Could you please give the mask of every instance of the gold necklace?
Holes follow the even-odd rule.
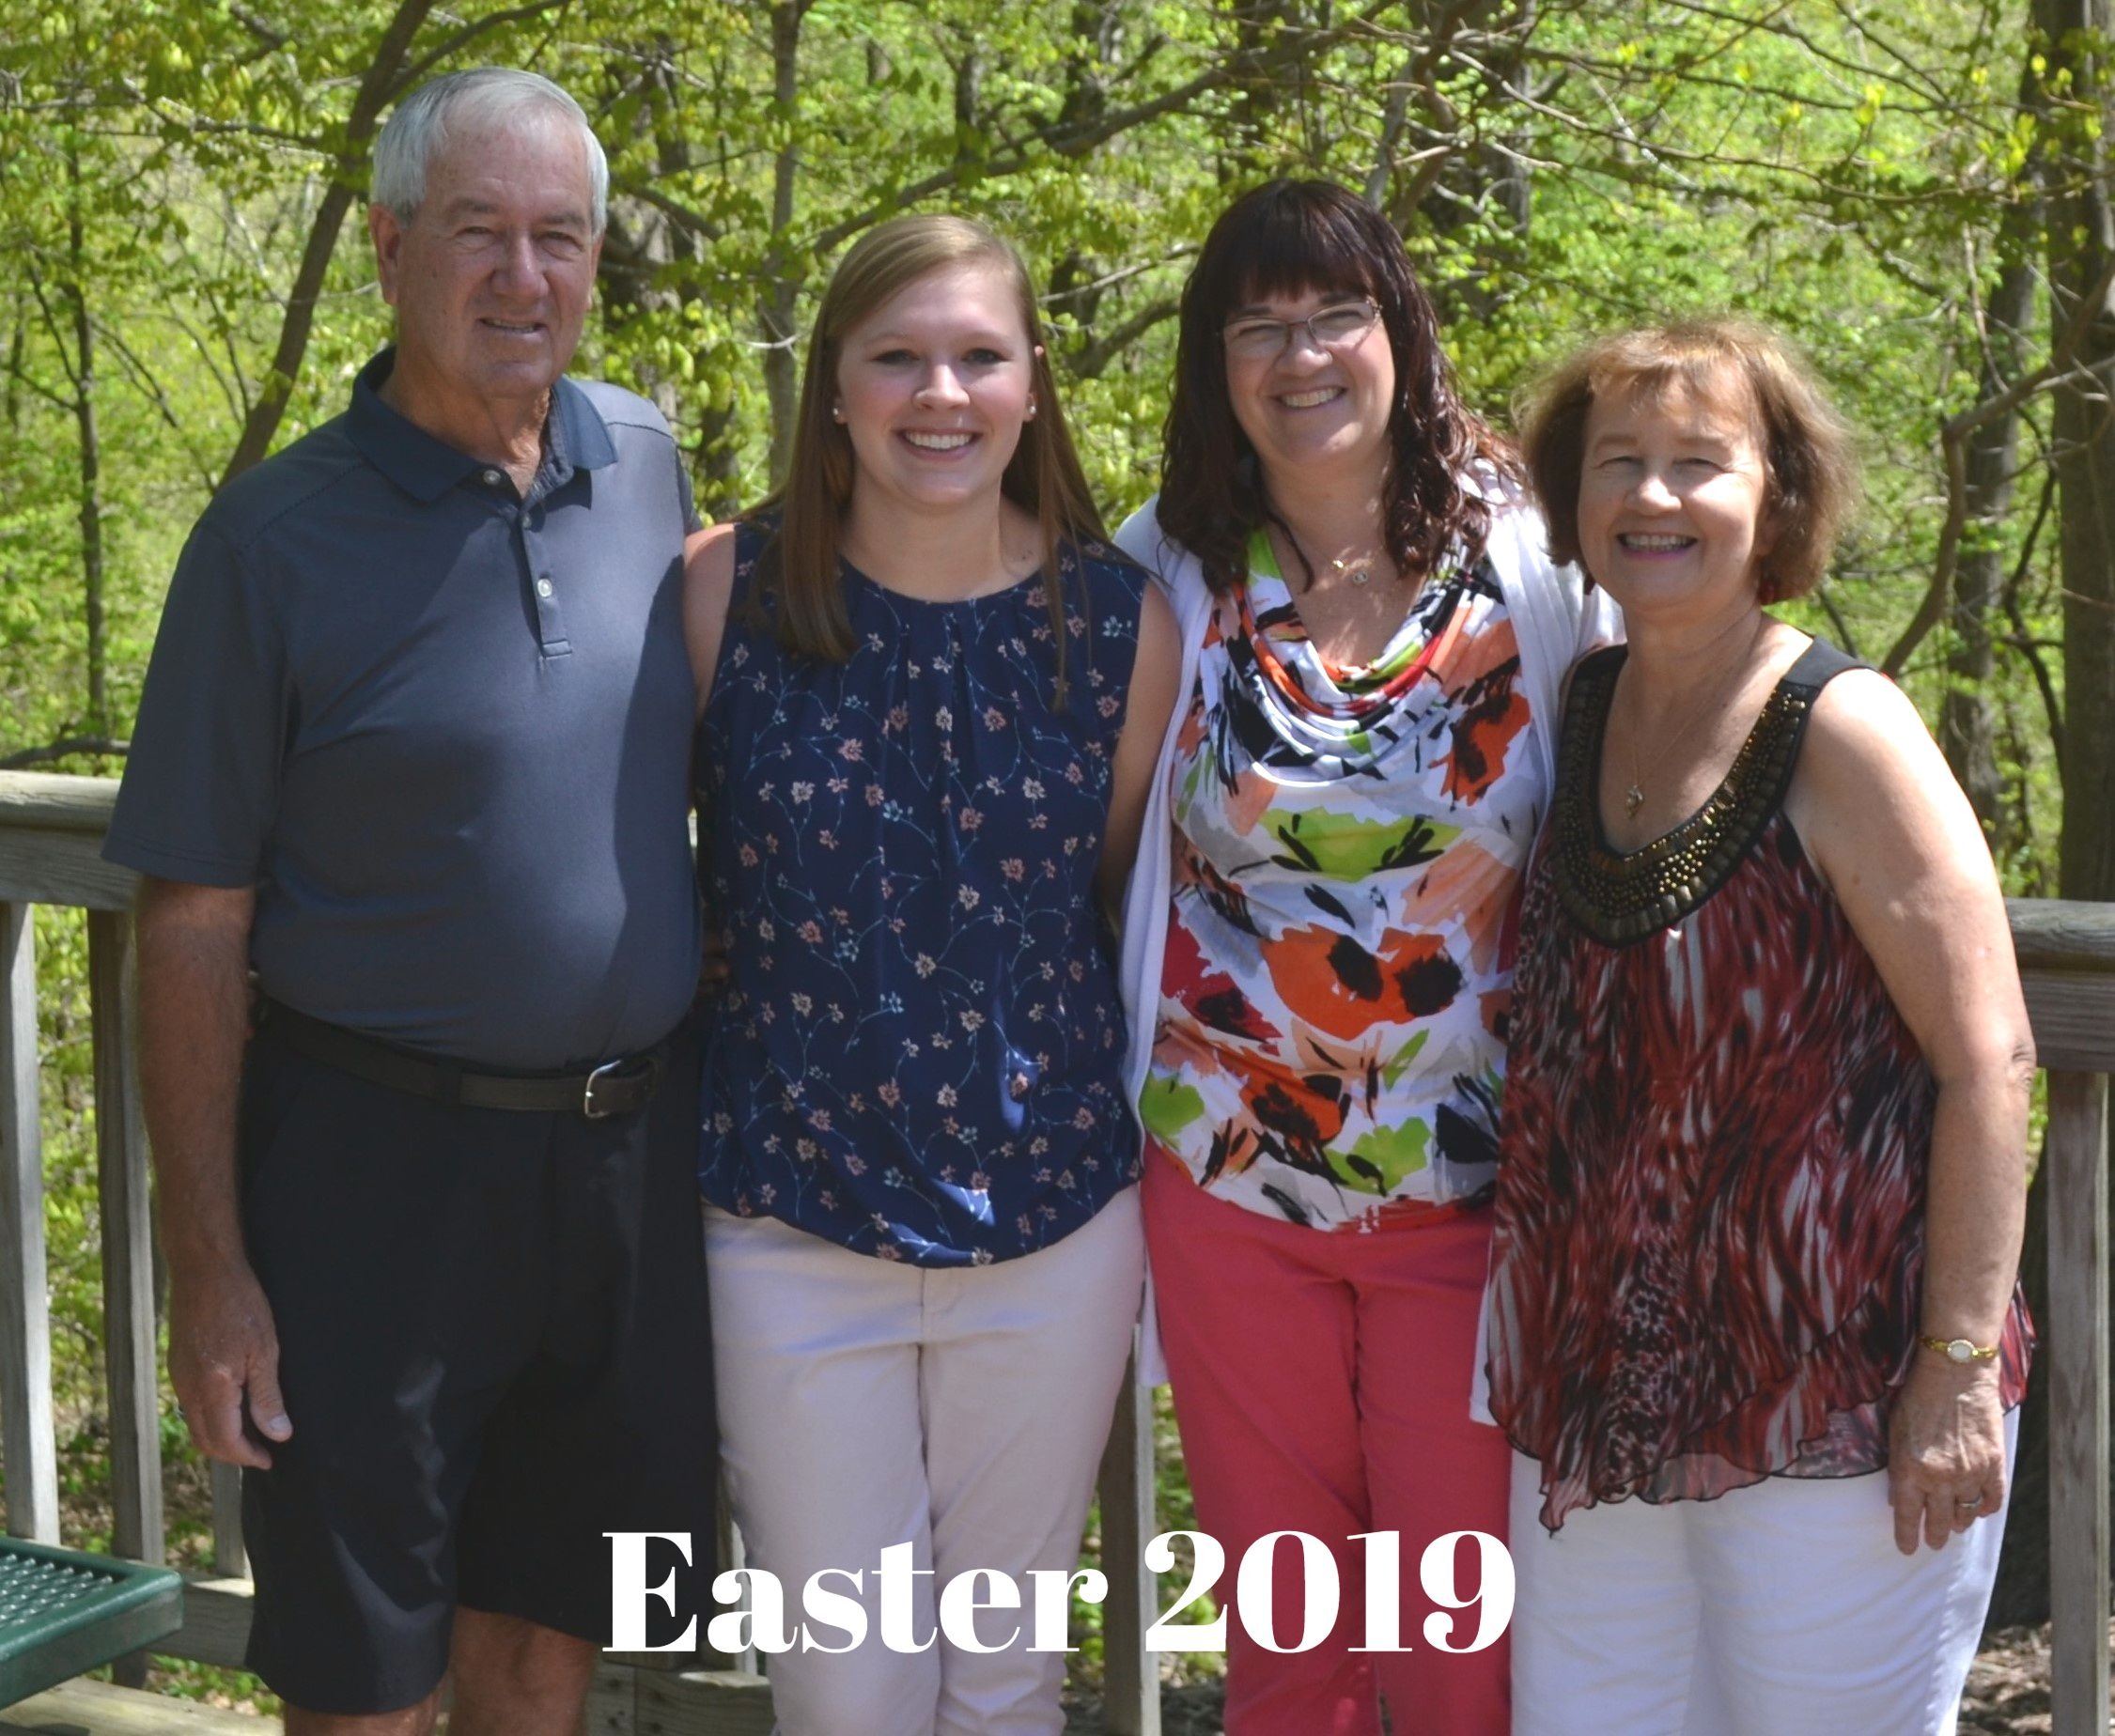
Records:
[[[1648,766],[1641,768],[1638,756],[1637,729],[1631,729],[1630,754],[1632,777],[1624,793],[1625,819],[1633,819],[1647,799],[1642,779],[1648,773],[1656,773],[1676,743],[1684,739],[1703,715],[1706,707],[1701,702],[1714,696],[1718,682],[1713,678],[1700,689],[1700,702],[1691,706],[1684,717],[1681,729],[1668,734]],[[1747,646],[1729,667],[1743,668],[1760,635],[1759,627]]]
[[[1328,565],[1332,573],[1346,580],[1353,586],[1363,587],[1369,584],[1384,550],[1375,550],[1366,553],[1329,559]],[[1314,572],[1314,564],[1289,526],[1280,521],[1279,526],[1297,555],[1312,576]]]

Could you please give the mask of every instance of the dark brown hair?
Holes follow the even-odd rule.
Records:
[[[1060,547],[1106,535],[1064,417],[1027,270],[1011,243],[981,224],[954,215],[914,214],[889,220],[865,232],[848,251],[824,289],[808,346],[786,482],[757,512],[776,515],[777,527],[759,552],[757,602],[772,621],[779,642],[795,653],[842,662],[854,648],[838,562],[855,472],[849,435],[832,416],[844,336],[908,287],[932,272],[961,265],[989,265],[1008,280],[1031,350],[1031,395],[1039,413],[1022,426],[1019,442],[1003,475],[1002,494],[1037,518],[1045,551],[1043,570],[1062,704],[1067,636],[1060,581]]]
[[[1276,179],[1241,196],[1213,225],[1183,292],[1173,400],[1167,423],[1158,518],[1162,531],[1198,557],[1210,588],[1225,592],[1246,572],[1248,546],[1256,529],[1276,518],[1252,448],[1235,419],[1228,391],[1222,332],[1231,312],[1262,297],[1340,290],[1367,294],[1378,307],[1394,362],[1398,394],[1390,417],[1392,462],[1384,498],[1384,533],[1391,558],[1403,574],[1428,574],[1457,541],[1473,556],[1489,533],[1489,507],[1468,481],[1514,482],[1519,474],[1509,446],[1463,403],[1439,344],[1434,308],[1410,271],[1401,239],[1381,213],[1350,192],[1329,181]]]
[[[1587,425],[1594,402],[1605,396],[1638,392],[1656,401],[1678,386],[1704,401],[1723,401],[1730,392],[1744,397],[1762,439],[1766,482],[1762,514],[1772,538],[1758,570],[1758,600],[1765,605],[1804,595],[1818,584],[1857,500],[1857,464],[1848,431],[1809,369],[1780,335],[1751,321],[1724,318],[1690,319],[1599,337],[1568,357],[1522,395],[1520,419],[1525,464],[1547,521],[1550,555],[1559,562],[1581,561],[1578,511]]]

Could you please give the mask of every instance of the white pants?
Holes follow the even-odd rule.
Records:
[[[1715,1499],[1654,1506],[1633,1500],[1572,1512],[1554,1538],[1542,1527],[1535,1461],[1515,1454],[1510,1543],[1517,1577],[1512,1636],[1516,1736],[1947,1736],[1956,1728],[1959,1698],[1977,1648],[1998,1565],[2004,1513],[1979,1520],[1936,1553],[1922,1544],[1913,1558],[1896,1550],[1885,1472],[1837,1480],[1771,1479]],[[2016,1437],[2016,1414],[2007,1418],[2008,1456]]]
[[[1063,1653],[1029,1651],[1028,1612],[993,1611],[978,1631],[995,1640],[1019,1621],[1021,1637],[1006,1651],[979,1655],[938,1642],[924,1653],[892,1651],[879,1640],[879,1557],[882,1547],[909,1542],[918,1570],[915,1631],[933,1632],[938,1587],[972,1567],[1007,1572],[1030,1601],[1029,1569],[1072,1569],[1139,1313],[1144,1250],[1135,1187],[1056,1246],[982,1268],[931,1270],[855,1253],[766,1217],[743,1219],[708,1208],[706,1230],[723,1460],[750,1564],[779,1576],[792,1631],[807,1577],[819,1569],[862,1570],[868,1639],[842,1655],[797,1649],[766,1660],[779,1728],[786,1736],[1046,1736],[1062,1731]]]

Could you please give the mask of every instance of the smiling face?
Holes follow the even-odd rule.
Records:
[[[1334,288],[1242,300],[1229,313],[1222,331],[1227,388],[1235,419],[1257,455],[1267,490],[1283,494],[1304,475],[1364,467],[1385,469],[1390,449],[1390,415],[1396,397],[1396,371],[1385,324],[1377,319],[1347,342],[1324,349],[1304,327],[1293,326],[1289,343],[1274,355],[1251,354],[1237,337],[1247,321],[1265,319],[1292,323],[1316,315],[1368,306],[1363,290]]]
[[[1022,319],[1013,275],[997,262],[972,261],[926,272],[846,332],[838,347],[835,412],[852,446],[856,488],[878,488],[908,504],[929,508],[996,498],[1031,411],[1035,350]]]
[[[1620,388],[1595,397],[1587,417],[1578,517],[1581,559],[1590,573],[1627,612],[1706,612],[1752,606],[1757,594],[1760,564],[1768,551],[1768,480],[1761,433],[1748,393],[1728,372],[1703,389],[1675,381],[1657,392]]]
[[[601,245],[593,229],[592,192],[584,147],[574,128],[536,116],[494,134],[452,137],[428,163],[422,203],[408,223],[380,205],[369,210],[382,294],[398,315],[398,377],[407,388],[445,401],[459,411],[540,400],[568,366],[578,344]]]

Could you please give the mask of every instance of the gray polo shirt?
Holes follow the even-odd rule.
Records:
[[[223,488],[194,529],[169,589],[105,856],[167,880],[257,890],[252,957],[266,993],[310,1015],[444,1056],[504,1068],[543,1068],[607,1059],[651,1045],[681,1018],[695,986],[701,936],[686,819],[694,690],[680,625],[681,544],[695,519],[680,458],[662,417],[646,401],[609,385],[561,380],[553,395],[543,466],[525,500],[507,477],[425,434],[376,395],[393,360],[385,351],[356,380],[350,410]]]

